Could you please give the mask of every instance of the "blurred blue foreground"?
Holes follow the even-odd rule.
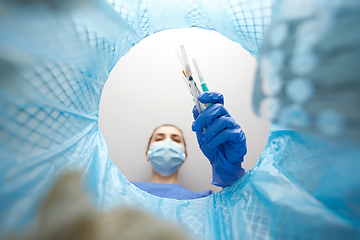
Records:
[[[337,1],[291,0],[276,1],[266,0],[242,1],[233,0],[205,1],[177,1],[143,0],[40,1],[0,1],[0,238],[4,238],[9,230],[25,230],[34,223],[42,201],[57,178],[70,169],[82,171],[84,183],[93,200],[100,209],[107,210],[123,205],[136,206],[169,221],[175,221],[194,237],[200,239],[360,239],[360,32],[360,2],[355,0]],[[168,29],[186,28],[195,27],[216,31],[240,44],[258,60],[259,66],[254,88],[253,106],[255,112],[273,123],[266,146],[256,166],[233,185],[209,197],[193,200],[174,200],[155,197],[134,187],[110,160],[107,147],[98,127],[99,103],[102,89],[113,67],[134,45],[149,35]]]

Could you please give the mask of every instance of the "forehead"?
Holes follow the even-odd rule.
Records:
[[[161,134],[170,135],[174,134],[177,135],[182,136],[182,135],[179,129],[176,128],[171,126],[162,126],[155,130],[154,135],[155,136],[157,134]]]

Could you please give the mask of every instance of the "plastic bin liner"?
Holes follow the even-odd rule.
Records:
[[[172,1],[141,0],[41,1],[7,1],[0,1],[0,238],[4,238],[9,230],[24,231],[34,225],[41,202],[57,178],[66,171],[75,169],[83,173],[83,181],[89,195],[99,209],[107,210],[124,205],[136,206],[161,218],[176,222],[194,238],[203,239],[360,239],[360,196],[359,103],[359,59],[360,53],[359,0],[333,1],[296,0],[275,2],[266,0]],[[254,111],[273,122],[267,144],[256,165],[234,184],[209,197],[192,200],[178,200],[158,198],[138,189],[130,183],[110,160],[107,147],[98,127],[98,114],[101,92],[110,71],[121,57],[133,46],[144,38],[161,30],[196,27],[218,32],[241,45],[258,59],[259,67],[254,89]]]

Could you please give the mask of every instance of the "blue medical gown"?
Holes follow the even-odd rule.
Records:
[[[180,185],[176,184],[150,183],[152,182],[133,182],[134,185],[140,189],[145,191],[153,195],[160,197],[176,199],[178,200],[193,199],[205,197],[210,195],[214,193],[210,190],[204,191],[199,193],[195,192],[192,191]]]
[[[360,100],[359,61],[360,24],[360,2],[351,0],[307,1],[298,0],[288,1],[255,0],[251,1],[171,1],[137,0],[95,0],[91,1],[38,1],[17,5],[20,1],[0,1],[0,240],[8,231],[19,232],[32,224],[43,200],[57,178],[65,171],[73,169],[83,172],[84,183],[97,207],[104,210],[110,210],[121,205],[131,205],[150,211],[163,219],[176,221],[195,239],[360,239],[360,179],[358,174],[360,167]],[[267,144],[256,165],[233,185],[207,197],[180,201],[155,197],[137,188],[129,182],[110,159],[106,144],[98,128],[99,106],[102,89],[112,68],[135,44],[150,35],[164,30],[185,27],[196,27],[219,32],[229,39],[242,45],[260,63],[254,86],[253,109],[259,115],[281,125],[289,126],[291,130],[271,129]],[[57,11],[52,8],[57,4],[70,4]]]

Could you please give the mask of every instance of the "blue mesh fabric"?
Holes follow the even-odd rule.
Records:
[[[360,112],[354,109],[360,109],[360,84],[359,80],[360,72],[358,65],[360,61],[360,28],[358,24],[352,25],[351,23],[360,21],[359,10],[360,6],[359,2],[347,1],[340,3],[333,1],[326,3],[311,2],[300,4],[290,4],[284,1],[276,7],[279,13],[274,19],[271,26],[267,32],[266,37],[259,60],[260,67],[256,78],[254,99],[253,103],[255,111],[260,115],[283,126],[317,135],[330,141],[343,141],[347,145],[359,146],[360,140]],[[300,12],[298,8],[305,8]]]
[[[107,210],[124,205],[136,206],[161,218],[176,222],[196,239],[360,239],[360,179],[357,174],[360,167],[359,132],[359,68],[355,66],[359,61],[359,4],[355,1],[278,1],[257,0],[181,1],[132,0],[78,1],[35,1],[31,3],[20,1],[1,1],[0,9],[0,237],[4,237],[8,230],[25,230],[34,220],[42,200],[58,176],[71,168],[82,172],[85,185],[94,202],[100,209]],[[121,57],[133,46],[144,38],[159,31],[186,27],[197,27],[215,31],[240,44],[255,57],[259,57],[260,65],[254,91],[254,108],[259,114],[281,125],[273,125],[267,144],[256,166],[233,185],[209,197],[193,200],[175,200],[158,198],[136,188],[130,183],[110,160],[105,142],[98,129],[98,109],[102,89],[110,71]],[[303,22],[315,21],[318,27]],[[320,37],[313,34],[322,28]],[[263,51],[259,53],[264,40]],[[317,134],[310,137],[309,132]]]

